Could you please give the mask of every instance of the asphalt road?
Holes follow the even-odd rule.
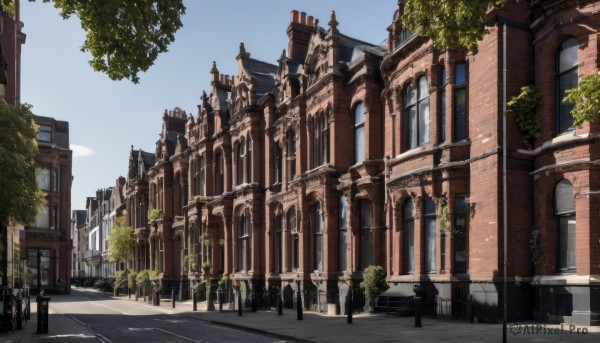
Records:
[[[173,314],[165,314],[159,310],[140,305],[133,302],[107,298],[95,292],[87,292],[83,290],[72,289],[72,295],[52,296],[50,308],[51,312],[67,316],[85,326],[104,342],[133,342],[137,343],[164,342],[247,342],[252,343],[257,342],[285,342],[280,339],[269,337],[212,324],[198,320]]]

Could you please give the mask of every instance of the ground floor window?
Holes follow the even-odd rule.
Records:
[[[52,267],[52,263],[54,259],[54,251],[47,249],[41,249],[33,248],[31,249],[27,249],[27,275],[29,284],[33,288],[37,288],[38,282],[42,287],[54,285],[54,279]]]

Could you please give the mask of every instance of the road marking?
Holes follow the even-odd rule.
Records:
[[[172,332],[159,328],[154,328],[157,330],[161,331],[165,333],[170,334],[182,339],[189,341],[198,343],[202,343],[202,341],[200,341],[194,340],[184,336],[176,334]]]
[[[91,325],[87,324],[88,323],[83,322],[72,316],[69,316],[72,320],[83,326],[87,329],[93,334],[103,343],[111,343],[111,341],[109,339],[102,335],[98,333],[96,333],[93,329],[92,331]]]

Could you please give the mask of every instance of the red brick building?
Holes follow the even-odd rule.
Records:
[[[214,283],[225,274],[255,294],[266,286],[317,294],[317,302],[304,298],[307,307],[330,314],[344,312],[338,296],[344,292],[343,278],[356,288],[369,264],[384,266],[391,287],[386,296],[404,298],[421,295],[428,311],[436,311],[435,303],[448,302],[456,313],[472,303],[473,316],[482,321],[496,321],[502,317],[503,249],[503,156],[506,152],[508,256],[508,303],[510,320],[535,318],[547,321],[598,324],[600,309],[598,282],[600,259],[599,233],[593,223],[599,212],[599,123],[573,127],[569,107],[561,102],[565,89],[573,87],[582,76],[598,72],[596,31],[600,26],[594,1],[525,2],[508,0],[504,8],[489,10],[489,32],[480,43],[478,54],[434,49],[429,40],[411,33],[402,24],[403,3],[392,17],[386,43],[378,46],[343,35],[333,11],[325,27],[312,17],[293,10],[287,30],[288,45],[274,65],[253,59],[241,43],[237,59],[238,75],[221,75],[213,63],[209,94],[203,93],[197,116],[189,116],[177,109],[163,116],[163,132],[154,159],[132,150],[128,186],[129,224],[136,226],[136,268],[160,269],[163,282],[189,277]],[[513,117],[507,117],[506,151],[502,151],[504,100],[516,96],[523,85],[534,85],[543,100],[535,110],[541,124],[540,138],[526,143]],[[143,218],[146,210],[162,208],[163,218],[150,225]],[[184,261],[193,259],[188,271]]]

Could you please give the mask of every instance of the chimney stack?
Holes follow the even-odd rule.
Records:
[[[290,22],[287,29],[288,39],[288,57],[293,59],[299,63],[303,63],[306,56],[310,39],[313,31],[315,22],[313,17],[308,15],[304,12],[298,12],[297,10],[293,10],[290,15]]]

